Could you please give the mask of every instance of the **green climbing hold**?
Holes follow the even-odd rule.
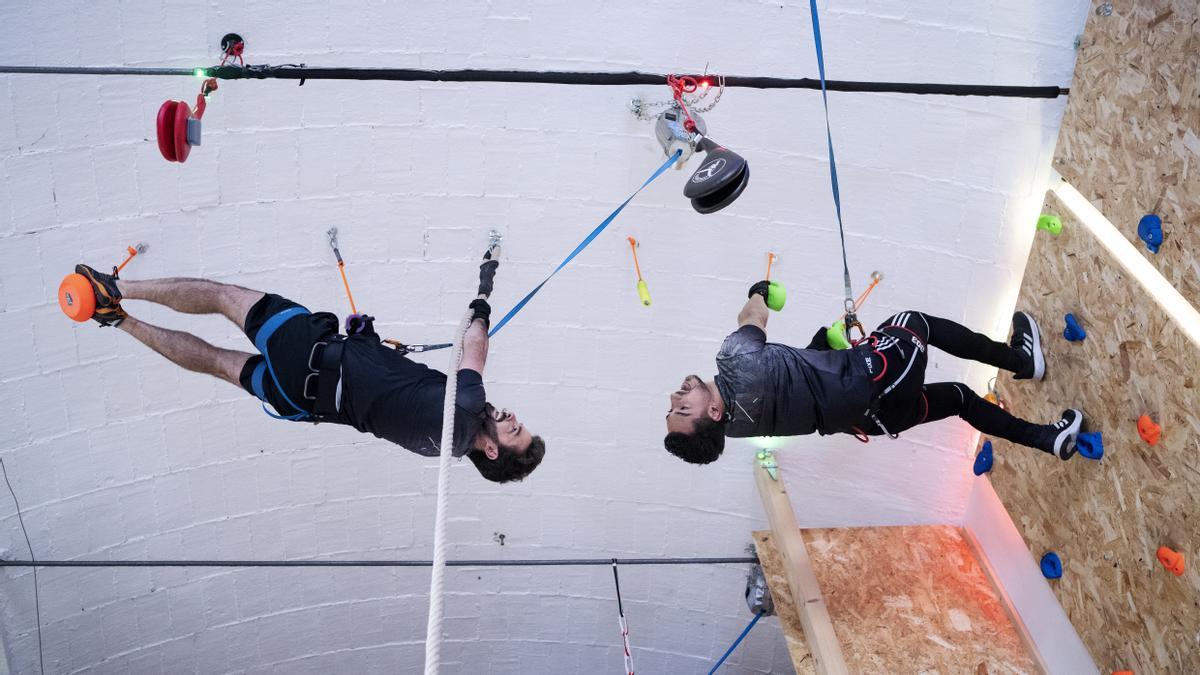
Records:
[[[1048,232],[1054,236],[1058,236],[1062,230],[1062,224],[1061,220],[1058,216],[1050,214],[1042,214],[1037,221],[1037,228]]]
[[[766,304],[768,308],[774,311],[781,311],[786,303],[786,291],[784,287],[776,282],[769,282],[768,294],[766,300]]]
[[[826,340],[831,349],[840,350],[850,349],[851,345],[847,337],[845,324],[843,320],[838,320],[831,325],[826,331]]]

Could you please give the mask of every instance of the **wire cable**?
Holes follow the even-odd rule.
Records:
[[[433,566],[433,560],[194,560],[40,560],[36,561],[0,560],[0,567],[109,568],[198,568],[202,567],[229,568],[299,567],[306,568],[343,567],[358,568],[377,567],[396,568]],[[568,559],[469,559],[444,561],[447,567],[535,567],[608,566],[615,558],[572,558]],[[618,564],[630,566],[661,566],[759,563],[759,558],[752,556],[717,557],[617,558]]]
[[[301,65],[264,65],[231,65],[191,68],[93,67],[47,66],[0,66],[0,74],[135,76],[183,76],[213,78],[226,80],[247,79],[341,80],[480,82],[613,86],[626,85],[660,85],[667,80],[668,74],[629,72],[540,71],[467,69],[437,70],[374,68],[309,67]],[[831,80],[824,83],[826,90],[846,92],[1032,98],[1052,99],[1069,94],[1069,88],[1056,86],[1031,86],[843,81]],[[752,76],[725,76],[725,86],[761,89],[822,89],[822,82],[811,78],[787,78]],[[716,81],[717,75],[685,75],[700,81]]]
[[[0,458],[0,471],[2,471],[5,482],[9,490],[16,508],[16,513],[29,551],[33,573],[35,605],[35,616],[37,624],[37,632],[39,659],[39,671],[44,675],[44,653],[42,633],[42,625],[40,607],[40,598],[37,571],[37,563],[23,518],[22,512],[17,498],[9,480],[4,462]]]

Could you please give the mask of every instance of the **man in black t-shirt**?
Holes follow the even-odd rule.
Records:
[[[924,383],[928,346],[1014,372],[1016,379],[1043,379],[1044,361],[1038,326],[1026,312],[1016,312],[1011,344],[999,343],[950,321],[918,312],[902,312],[884,321],[872,334],[848,350],[830,350],[823,327],[805,350],[766,341],[768,281],[755,284],[738,318],[739,329],[726,338],[716,358],[718,374],[709,382],[690,374],[670,397],[665,446],[671,453],[691,463],[704,464],[716,460],[723,451],[725,437],[782,436],[847,433],[866,441],[868,436],[885,434],[894,437],[913,426],[957,415],[982,432],[1068,459],[1076,452],[1075,441],[1084,420],[1081,411],[1068,409],[1057,423],[1034,425],[979,397],[962,383]]]
[[[102,325],[118,327],[174,363],[189,370],[209,374],[239,386],[273,407],[277,418],[345,424],[427,456],[438,456],[447,375],[414,361],[381,342],[368,323],[356,325],[349,336],[339,335],[338,317],[326,312],[314,313],[283,297],[203,279],[181,278],[124,281],[81,264],[75,270],[89,280],[96,294],[96,309],[92,318]],[[463,354],[458,371],[453,455],[469,457],[484,478],[496,482],[520,481],[537,467],[546,453],[543,440],[526,429],[514,413],[487,403],[482,377],[487,354],[490,307],[483,298],[490,293],[496,262],[488,260],[481,267],[480,298],[470,304],[475,313],[463,340]],[[259,350],[259,354],[218,348],[188,333],[164,329],[135,319],[122,308],[122,300],[147,300],[189,314],[221,314],[239,326]]]

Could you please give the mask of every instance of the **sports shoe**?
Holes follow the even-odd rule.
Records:
[[[1049,426],[1051,430],[1048,435],[1050,442],[1048,448],[1044,447],[1042,449],[1046,450],[1063,460],[1068,460],[1077,452],[1076,440],[1080,432],[1083,421],[1083,413],[1075,409],[1064,410],[1062,419]]]
[[[1030,315],[1019,310],[1013,314],[1013,332],[1009,343],[1012,348],[1020,352],[1023,364],[1021,368],[1014,374],[1014,379],[1025,379],[1042,380],[1045,372],[1045,361],[1041,346],[1039,327]]]
[[[117,287],[117,276],[115,268],[113,274],[104,274],[86,265],[78,264],[75,268],[75,272],[85,277],[89,282],[95,294],[96,307],[91,318],[98,322],[101,326],[117,326],[128,316],[120,305],[122,297]]]

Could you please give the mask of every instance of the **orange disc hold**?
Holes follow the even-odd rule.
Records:
[[[75,272],[66,276],[61,283],[58,292],[58,300],[61,309],[68,317],[77,322],[86,322],[93,316],[96,306],[95,294],[89,281],[82,275]]]
[[[1175,551],[1166,546],[1160,546],[1156,553],[1158,559],[1165,569],[1177,576],[1183,576],[1185,569],[1185,559],[1183,554]]]

